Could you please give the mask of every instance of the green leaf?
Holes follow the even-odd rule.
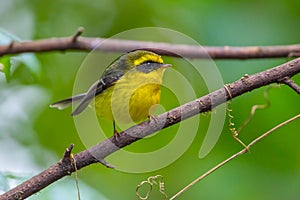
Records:
[[[10,61],[10,57],[5,56],[1,58],[0,61],[0,71],[4,73],[6,78],[6,81],[9,82],[11,78],[11,71],[10,73],[11,68]]]
[[[32,76],[36,79],[40,79],[42,70],[41,69],[40,63],[36,56],[32,53],[25,53],[14,56],[4,56],[4,57],[0,59],[0,64],[1,62],[2,66],[0,66],[0,70],[4,72],[7,82],[11,81],[12,75],[18,68],[22,67],[26,67],[29,71]],[[5,30],[0,28],[0,45],[6,45],[14,41],[20,42],[21,40],[20,38],[13,34],[12,34]]]
[[[39,60],[36,57],[33,53],[26,53],[22,54],[19,54],[21,55],[11,57],[11,68],[12,74],[18,68],[23,66],[27,68],[30,72],[31,75],[34,76],[35,79],[39,79],[41,76],[41,72],[42,72]]]

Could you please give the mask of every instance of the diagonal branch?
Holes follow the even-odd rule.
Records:
[[[286,77],[291,77],[299,73],[300,73],[300,58],[296,59],[281,65],[253,75],[248,76],[248,75],[232,83],[228,84],[223,88],[217,90],[207,95],[178,107],[160,115],[153,119],[148,120],[130,128],[122,132],[116,141],[114,137],[109,138],[86,150],[74,155],[76,161],[76,165],[78,170],[91,164],[99,162],[105,163],[104,158],[118,150],[138,140],[159,130],[170,126],[200,113],[209,111],[213,108],[231,99],[253,90],[272,83],[279,83]],[[23,199],[39,191],[52,183],[65,176],[70,174],[76,170],[72,162],[66,162],[70,159],[65,158],[71,153],[72,146],[69,147],[62,160],[35,176],[0,196],[0,200],[6,200],[18,198]]]
[[[61,51],[71,50],[84,51],[90,51],[95,49],[100,51],[109,52],[127,52],[134,49],[149,48],[162,49],[165,51],[157,51],[160,55],[177,56],[179,55],[186,58],[201,58],[224,59],[243,59],[287,57],[300,52],[300,44],[277,46],[255,46],[239,47],[225,46],[221,47],[213,46],[201,46],[178,44],[173,44],[157,42],[151,42],[127,40],[115,39],[100,38],[80,37],[83,31],[83,28],[79,28],[76,34],[70,37],[52,38],[33,41],[17,42],[14,41],[7,45],[0,46],[0,56],[29,52],[38,52]],[[176,52],[177,54],[172,53],[170,52]]]

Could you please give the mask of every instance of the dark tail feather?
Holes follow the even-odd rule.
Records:
[[[77,115],[83,111],[89,104],[90,102],[90,100],[87,100],[84,98],[77,107],[71,114],[73,116]]]
[[[59,101],[51,104],[50,107],[53,108],[58,108],[60,110],[64,109],[70,106],[71,106],[72,102],[78,103],[79,102],[84,98],[86,94],[84,93],[85,94],[80,94],[66,99],[62,100]]]
[[[80,99],[80,102],[76,109],[73,111],[71,115],[73,116],[77,115],[83,111],[89,104],[90,102],[95,96],[96,95],[102,92],[103,90],[104,83],[102,79],[99,79],[94,83],[84,95],[82,99]]]

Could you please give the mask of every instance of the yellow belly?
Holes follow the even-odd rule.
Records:
[[[95,97],[95,106],[96,112],[99,117],[104,118],[111,120],[114,120],[118,123],[122,123],[137,122],[143,120],[149,116],[149,111],[152,106],[160,102],[161,89],[162,77],[163,70],[156,70],[158,71],[151,72],[147,74],[135,73],[127,74],[122,78],[113,86],[107,89],[103,92]]]

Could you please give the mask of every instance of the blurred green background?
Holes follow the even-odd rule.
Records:
[[[129,29],[141,27],[164,27],[184,33],[203,45],[214,45],[218,46],[229,45],[237,46],[252,45],[282,45],[299,43],[300,0],[271,1],[177,1],[93,1],[89,0],[55,1],[46,0],[42,1],[0,0],[0,23],[1,33],[0,44],[8,44],[10,38],[28,40],[73,35],[79,26],[85,27],[84,36],[95,37],[109,37]],[[34,175],[59,160],[70,143],[75,143],[75,153],[85,149],[78,135],[69,109],[60,112],[49,108],[50,103],[71,95],[77,71],[88,53],[67,51],[24,55],[13,58],[5,57],[0,60],[3,64],[11,62],[11,75],[8,83],[4,74],[0,72],[0,192],[6,191],[12,186]],[[179,199],[298,199],[300,194],[299,120],[282,128],[253,147],[250,153],[232,161],[181,195]],[[164,176],[166,194],[170,197],[204,172],[242,148],[231,136],[226,123],[218,142],[209,155],[202,159],[197,158],[209,119],[210,114],[200,115],[201,127],[191,146],[180,158],[170,165],[158,171],[134,174],[106,168],[100,165],[92,165],[79,171],[79,183],[83,199],[135,199],[135,187],[142,181],[153,175],[160,174]],[[286,86],[272,88],[269,92],[271,106],[265,110],[260,109],[241,135],[242,140],[246,143],[283,121],[299,113],[299,96]],[[247,74],[252,74],[285,62],[287,58],[277,59],[245,60],[219,60],[215,62],[226,84]],[[73,174],[53,184],[29,199],[76,199],[76,189]],[[234,99],[231,105],[237,127],[248,117],[251,107],[256,104],[264,104],[263,92],[266,88],[262,88]],[[144,151],[143,147],[147,148],[160,147],[172,138],[172,127],[153,137],[131,145],[130,151]],[[206,94],[207,90],[198,86],[202,81],[198,81],[189,70],[176,66],[183,73],[189,74],[191,83],[197,90],[197,97]],[[168,109],[177,105],[176,98],[165,105]],[[156,190],[150,199],[163,199]],[[300,85],[300,76],[296,75],[293,79]],[[171,95],[162,98],[165,103]],[[176,63],[170,58],[165,58]]]

